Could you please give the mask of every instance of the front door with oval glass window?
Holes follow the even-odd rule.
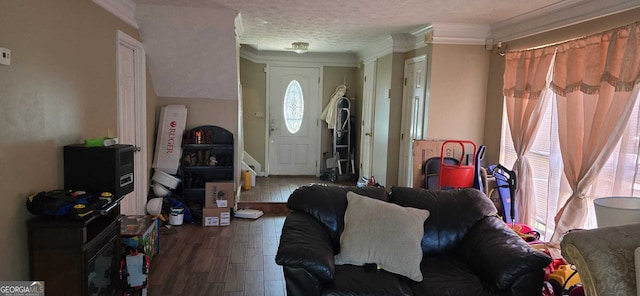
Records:
[[[280,67],[270,67],[269,78],[270,95],[269,126],[269,174],[278,175],[318,175],[317,162],[319,157],[318,128],[319,109],[318,105],[319,95],[319,68]]]

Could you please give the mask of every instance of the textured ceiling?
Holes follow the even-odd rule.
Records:
[[[259,50],[269,50],[282,51],[290,47],[292,42],[301,41],[310,42],[310,52],[357,52],[374,43],[389,37],[390,33],[409,33],[430,23],[491,24],[501,21],[551,5],[563,0],[512,0],[506,1],[482,0],[293,0],[136,0],[136,4],[148,4],[178,6],[186,6],[198,8],[226,8],[240,12],[244,31],[240,38],[240,43],[250,45]]]

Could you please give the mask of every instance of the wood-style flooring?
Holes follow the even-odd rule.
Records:
[[[313,176],[271,176],[267,177],[256,177],[256,186],[249,190],[241,192],[240,202],[255,203],[255,202],[264,203],[286,203],[291,192],[300,186],[315,183],[336,185],[336,184]],[[354,182],[345,181],[347,182],[338,182],[337,185],[356,185],[354,180]]]
[[[160,240],[160,253],[152,258],[149,278],[148,295],[187,295],[191,296],[204,295],[236,295],[251,296],[286,295],[282,268],[275,263],[275,257],[285,216],[266,215],[256,220],[234,218],[228,227],[204,227],[199,224],[188,224],[162,229]]]
[[[232,295],[255,296],[286,295],[282,268],[275,263],[275,257],[286,212],[286,202],[291,192],[300,186],[311,183],[325,183],[332,184],[314,177],[283,176],[257,177],[255,186],[250,190],[241,192],[239,206],[248,205],[261,209],[255,205],[277,206],[281,209],[274,214],[267,210],[264,216],[256,220],[233,218],[229,226],[221,227],[203,227],[199,223],[174,226],[169,229],[162,228],[160,239],[160,253],[152,258],[149,279],[148,295],[208,295]],[[341,182],[340,185],[355,185],[348,182]]]

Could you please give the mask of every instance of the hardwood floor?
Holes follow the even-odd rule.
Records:
[[[242,295],[251,296],[286,295],[282,268],[275,263],[275,257],[285,216],[266,215],[256,220],[234,218],[228,227],[204,227],[199,224],[187,224],[161,230],[160,253],[152,259],[149,277],[148,295]]]
[[[267,296],[286,295],[282,268],[275,263],[275,258],[282,228],[287,211],[286,202],[291,192],[300,186],[311,183],[334,184],[315,177],[270,176],[257,178],[255,187],[250,190],[241,192],[239,208],[250,204],[255,209],[263,209],[266,215],[256,220],[234,218],[228,227],[203,227],[200,223],[162,228],[160,240],[160,253],[152,258],[149,279],[148,295],[182,295]],[[341,182],[337,185],[355,185],[355,182]]]
[[[270,176],[268,177],[256,177],[256,186],[250,190],[241,192],[240,202],[255,203],[286,203],[291,192],[300,186],[312,183],[327,184],[335,185],[337,184],[324,180],[322,180],[314,176]],[[355,182],[346,181],[344,182],[338,182],[337,185],[356,185]]]

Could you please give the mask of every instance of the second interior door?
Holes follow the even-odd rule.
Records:
[[[268,173],[275,175],[317,175],[319,171],[317,166],[319,155],[318,151],[319,145],[318,133],[319,113],[319,82],[320,72],[319,68],[283,67],[269,67],[269,120],[268,125],[269,133],[268,149],[269,163]]]

